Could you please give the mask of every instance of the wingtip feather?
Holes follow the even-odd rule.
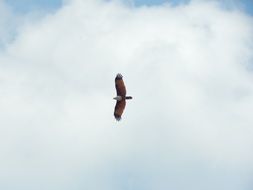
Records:
[[[114,116],[117,121],[120,121],[121,120],[121,116],[116,114]]]

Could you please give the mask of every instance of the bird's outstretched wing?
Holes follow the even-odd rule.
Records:
[[[126,94],[126,90],[123,79],[122,80],[123,76],[121,74],[117,74],[116,78],[115,79],[115,85],[118,97],[119,96],[125,96]]]
[[[120,100],[122,101],[117,101],[115,107],[114,112],[114,116],[117,121],[121,120],[121,117],[125,108],[126,104],[126,101],[124,100]]]

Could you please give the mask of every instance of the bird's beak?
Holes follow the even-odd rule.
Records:
[[[116,97],[112,98],[115,100],[116,100]]]

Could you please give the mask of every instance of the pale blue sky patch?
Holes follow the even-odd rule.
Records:
[[[245,12],[250,15],[253,15],[253,1],[251,0],[239,0],[241,1],[235,0],[222,0],[224,1],[219,1],[217,2],[221,3],[224,8],[230,9],[232,10],[237,9]]]
[[[16,12],[26,13],[27,12],[39,9],[39,10],[42,9],[50,11],[55,10],[61,7],[62,4],[62,0],[23,0],[19,1],[15,0],[5,0],[6,3]]]
[[[178,6],[177,5],[189,3],[192,0],[131,0],[133,1],[135,6],[140,6],[145,5],[149,6],[156,5],[160,5],[166,3],[168,3],[174,6]],[[241,1],[235,0],[225,0],[221,1],[217,1],[225,6],[228,7],[230,7],[234,5],[240,6],[240,8],[247,12],[249,14],[253,15],[253,1],[251,0],[239,0]],[[208,0],[202,0],[205,1],[210,1]]]
[[[31,20],[31,19],[35,20],[42,17],[46,14],[53,12],[62,7],[63,1],[61,0],[19,0],[21,1],[13,0],[4,0],[0,2],[0,49],[4,49],[5,48],[7,44],[11,43],[16,37],[18,28],[24,24],[25,20]]]
[[[251,0],[243,0],[245,8],[249,13],[253,14],[253,1]]]
[[[253,1],[251,0],[242,0],[242,2],[241,2],[244,8],[244,9],[248,14],[253,15]]]

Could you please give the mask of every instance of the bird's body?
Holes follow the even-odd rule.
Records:
[[[130,96],[126,96],[126,90],[123,79],[122,80],[123,76],[121,74],[117,74],[116,78],[115,79],[115,85],[117,93],[117,96],[113,98],[113,99],[117,100],[116,105],[114,111],[114,116],[117,121],[119,121],[120,120],[126,105],[126,100],[128,99],[132,99],[132,97]]]
[[[117,97],[112,98],[118,101],[124,100],[125,98],[125,100],[128,99],[132,99],[132,97],[130,96],[124,96],[126,97],[122,96],[124,97],[120,96],[115,96]]]
[[[121,101],[123,99],[122,96],[117,96],[112,99],[114,99],[118,101]]]

